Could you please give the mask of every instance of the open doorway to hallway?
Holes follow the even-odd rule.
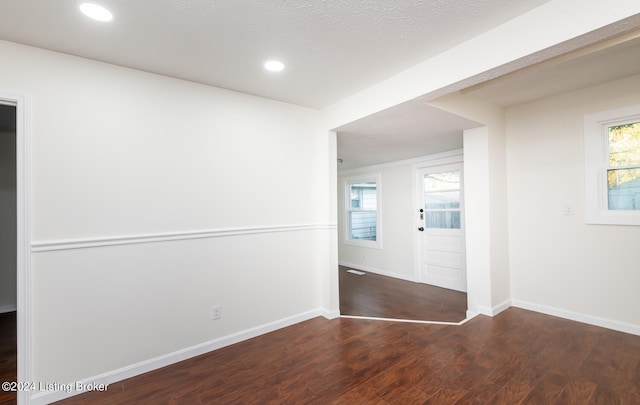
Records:
[[[0,104],[0,381],[17,381],[17,238],[17,207],[16,144],[16,107],[14,106]],[[16,402],[16,393],[0,391],[0,404]]]

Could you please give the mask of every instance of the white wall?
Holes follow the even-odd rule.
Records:
[[[585,225],[583,134],[583,115],[637,104],[640,91],[640,76],[636,76],[510,108],[506,111],[508,171],[509,236],[512,297],[515,304],[535,309],[567,315],[604,324],[613,322],[615,327],[631,325],[640,331],[640,248],[640,226]],[[573,206],[574,214],[569,216],[563,215],[565,205]]]
[[[485,125],[485,126],[464,131],[463,140],[465,155],[464,163],[465,177],[466,242],[468,286],[468,303],[469,311],[482,313],[488,315],[494,315],[509,307],[510,291],[510,272],[508,262],[509,253],[507,215],[505,118],[503,109],[490,103],[470,96],[454,93],[429,102],[429,104]]]
[[[6,42],[0,42],[3,64],[0,89],[29,95],[32,139],[32,232],[35,250],[32,254],[33,286],[33,380],[65,383],[83,379],[321,308],[323,296],[323,275],[331,259],[331,211],[326,206],[326,191],[329,187],[327,131],[319,131],[318,111]],[[132,243],[126,238],[142,236],[159,239],[179,233],[187,240]],[[120,245],[67,248],[113,237]],[[222,304],[222,320],[209,320],[213,304]],[[211,231],[217,236],[191,239],[197,231]],[[225,236],[215,232],[222,230],[238,230],[241,235]],[[259,227],[274,227],[277,232],[257,233]]]
[[[16,292],[16,231],[16,158],[15,149],[16,145],[15,132],[0,132],[0,313],[15,310],[17,297]]]
[[[344,171],[338,173],[338,208],[340,221],[338,221],[339,257],[340,264],[351,267],[411,281],[420,281],[417,273],[418,225],[419,227],[415,170],[419,168],[462,162],[462,150],[455,150],[423,157]],[[380,173],[381,193],[381,201],[377,210],[381,218],[381,228],[378,232],[382,239],[382,249],[356,246],[344,243],[346,222],[344,177],[367,175],[376,175]]]
[[[463,137],[465,149],[464,174],[465,220],[467,288],[468,311],[475,313],[484,312],[489,315],[492,304],[491,283],[492,279],[491,272],[491,221],[490,217],[491,207],[489,160],[489,138],[487,126],[463,131]]]
[[[338,173],[338,187],[339,227],[338,231],[339,249],[338,255],[340,264],[381,274],[408,280],[416,281],[414,266],[414,247],[415,219],[413,215],[414,205],[414,195],[411,163],[396,165],[391,165],[359,169]],[[382,239],[382,249],[362,247],[345,244],[345,193],[343,181],[345,177],[365,174],[377,174],[381,175],[381,199],[378,210],[381,222],[378,234]]]
[[[636,27],[637,19],[580,36],[639,13],[640,4],[623,0],[599,4],[568,0],[556,0],[324,110],[322,126],[316,111],[0,41],[3,63],[0,88],[30,95],[33,139],[33,237],[36,244],[133,235],[165,235],[170,233],[320,223],[320,229],[167,242],[37,252],[33,254],[34,312],[34,379],[64,382],[85,378],[255,326],[327,305],[336,308],[336,277],[330,275],[337,245],[330,225],[336,211],[329,209],[336,180],[328,166],[334,157],[327,130],[423,94],[433,97],[454,86],[462,87]],[[578,260],[590,267],[585,281],[570,271],[561,287],[548,287],[549,272],[526,261],[546,250],[532,248],[550,233],[536,228],[551,220],[529,224],[531,204],[513,193],[529,178],[539,187],[542,180],[523,166],[527,140],[517,128],[508,143],[510,202],[518,212],[509,216],[511,252],[513,298],[598,314],[638,324],[636,317],[619,308],[621,299],[636,305],[629,292],[638,280],[625,259],[614,261],[615,269],[605,277],[594,276],[593,261]],[[491,201],[492,226],[497,226],[498,241],[491,253],[497,277],[491,280],[492,305],[505,294],[507,245],[500,212],[503,201]],[[578,232],[579,225],[568,233],[589,249],[613,236],[616,250],[638,236],[637,230],[605,227]],[[213,302],[223,304],[223,319],[212,323],[202,312]],[[501,131],[489,134],[488,154],[501,153]],[[610,302],[587,303],[596,284]],[[490,187],[501,191],[500,160],[488,168],[498,181]],[[523,128],[542,142],[550,137],[531,126]],[[558,251],[550,242],[543,239],[541,247]],[[561,252],[556,270],[566,269]],[[542,255],[531,262],[548,264]],[[528,35],[544,25],[542,35]],[[549,161],[565,169],[567,162]],[[569,12],[573,23],[564,24]],[[509,113],[518,117],[518,108]]]
[[[412,99],[420,98],[426,102],[438,101],[435,106],[442,108],[439,97],[535,64],[638,28],[640,24],[640,3],[621,0],[606,2],[585,2],[578,0],[552,0],[529,12],[421,63],[323,109],[324,126],[330,130]],[[444,104],[451,107],[449,111],[487,125],[485,144],[475,143],[477,150],[472,154],[479,166],[488,165],[483,181],[490,187],[489,204],[483,214],[488,217],[491,228],[487,230],[491,239],[489,244],[467,235],[472,244],[467,250],[471,249],[490,262],[479,266],[490,274],[476,276],[484,282],[469,286],[469,309],[493,315],[509,305],[510,292],[509,245],[507,213],[506,142],[502,110],[492,106],[465,105],[464,96],[456,100],[444,100]],[[459,106],[469,114],[457,112]],[[472,304],[472,295],[478,298]],[[567,24],[568,15],[572,23]],[[468,273],[472,270],[468,262]],[[467,232],[474,231],[467,226]],[[467,210],[471,201],[467,200]],[[490,250],[481,254],[485,248]],[[540,35],[531,35],[533,31]]]

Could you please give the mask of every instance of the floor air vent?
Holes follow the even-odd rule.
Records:
[[[365,275],[366,273],[364,272],[352,269],[347,270],[348,274],[349,273],[355,274],[360,276],[362,275]]]

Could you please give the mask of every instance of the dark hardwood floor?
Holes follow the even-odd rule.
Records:
[[[416,283],[367,272],[361,276],[346,272],[349,267],[339,266],[340,312],[345,315],[431,321],[460,322],[466,318],[467,302],[467,294],[465,293],[420,283]]]
[[[479,316],[460,326],[343,318],[328,320],[320,317],[249,340],[161,369],[111,385],[106,392],[93,392],[67,399],[62,404],[403,404],[640,404],[640,337],[522,310],[511,308],[493,318]]]
[[[9,382],[16,381],[17,369],[17,340],[16,317],[16,312],[0,313],[0,382]],[[17,396],[15,392],[6,392],[0,389],[0,405],[15,404]]]

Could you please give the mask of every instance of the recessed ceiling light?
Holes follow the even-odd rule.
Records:
[[[95,20],[105,22],[110,21],[114,18],[111,12],[105,8],[99,5],[93,3],[89,3],[85,2],[86,3],[81,3],[79,7],[82,13],[91,18]]]
[[[274,72],[278,72],[283,70],[285,66],[282,62],[275,60],[272,60],[265,62],[264,67],[268,70]]]

